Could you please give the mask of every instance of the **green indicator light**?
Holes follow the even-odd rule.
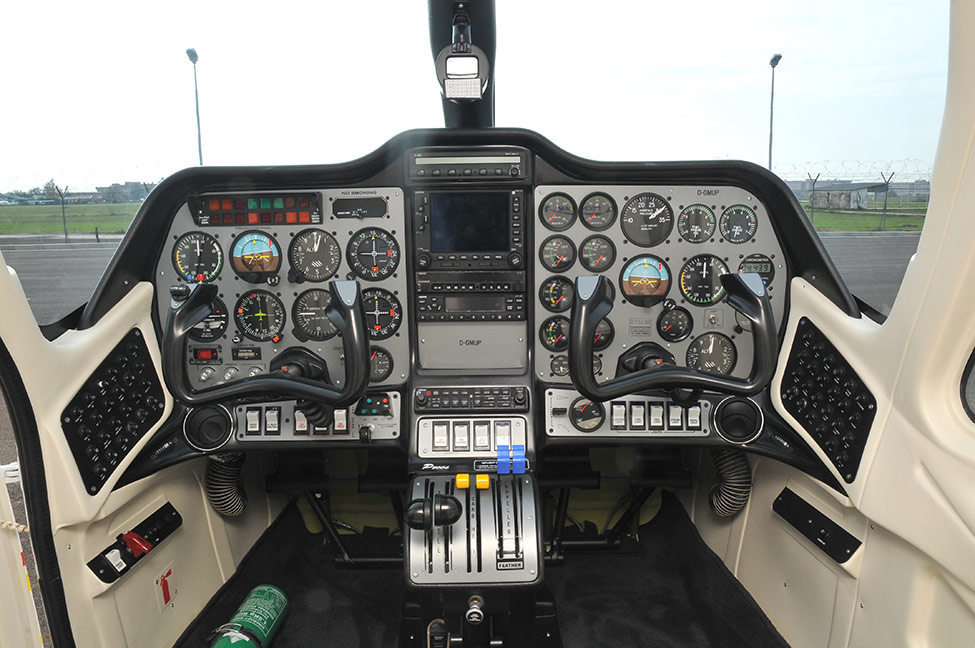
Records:
[[[272,205],[272,200],[269,198],[261,198],[260,201],[260,208],[265,209],[270,209]]]
[[[255,198],[251,198],[247,199],[247,208],[250,209],[257,209],[258,207],[258,200]]]
[[[279,197],[274,199],[273,206],[275,208],[284,208],[284,199]]]

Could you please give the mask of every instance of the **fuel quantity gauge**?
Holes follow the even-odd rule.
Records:
[[[616,220],[617,214],[616,204],[610,196],[602,193],[595,193],[587,197],[583,202],[580,211],[580,219],[583,225],[589,229],[599,231],[607,229],[612,226]]]
[[[576,206],[573,200],[566,194],[557,193],[549,196],[544,200],[539,210],[539,218],[546,228],[555,231],[563,231],[568,229],[575,222],[576,216]]]

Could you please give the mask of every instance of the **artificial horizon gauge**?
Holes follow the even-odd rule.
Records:
[[[688,367],[707,373],[722,375],[727,375],[733,370],[737,359],[737,352],[734,344],[731,339],[720,333],[708,332],[694,339],[689,346],[686,353],[686,363]]]
[[[580,246],[580,263],[588,270],[595,272],[600,272],[606,270],[614,264],[616,256],[616,250],[612,242],[604,236],[597,235],[586,238]]]
[[[327,290],[319,289],[311,289],[300,294],[294,302],[292,315],[296,329],[295,334],[299,339],[326,340],[337,334],[338,329],[326,315],[326,310],[331,302],[331,295]]]
[[[738,244],[746,242],[754,237],[758,228],[758,221],[755,211],[748,206],[739,204],[731,206],[724,210],[719,221],[719,230],[722,237],[731,243]]]
[[[665,340],[669,342],[677,342],[685,339],[690,335],[693,325],[693,320],[689,311],[679,306],[676,306],[663,312],[658,319],[657,324],[657,330],[660,336]]]
[[[335,274],[341,262],[341,248],[333,236],[328,233],[318,229],[307,229],[297,234],[291,243],[288,254],[291,267],[294,272],[294,280],[301,281],[320,282],[324,281]]]
[[[548,350],[557,352],[565,350],[568,346],[569,328],[569,321],[564,317],[559,316],[549,318],[542,323],[539,334],[542,343]]]
[[[570,281],[562,277],[551,277],[542,284],[539,294],[540,302],[545,309],[554,312],[563,312],[568,310],[572,305],[574,294],[574,287]]]
[[[539,254],[542,265],[547,269],[553,272],[563,272],[569,268],[575,263],[576,251],[572,241],[564,236],[552,236],[545,240],[541,246]]]
[[[668,201],[661,196],[650,192],[640,194],[630,199],[623,208],[621,218],[621,227],[626,238],[636,245],[643,247],[653,247],[665,241],[672,231],[674,223],[673,211]]]
[[[243,294],[237,302],[234,311],[234,320],[237,327],[245,337],[258,342],[278,342],[286,324],[286,313],[284,305],[277,297],[268,291],[260,290],[253,290]]]
[[[585,198],[580,209],[580,222],[586,227],[592,230],[599,231],[607,229],[615,222],[617,214],[616,209],[616,205],[611,197],[603,193],[594,193]]]
[[[563,231],[568,229],[575,221],[576,217],[576,205],[568,195],[560,193],[556,193],[546,197],[539,209],[539,217],[543,224],[549,229],[555,231]]]
[[[347,260],[353,272],[360,277],[367,280],[376,281],[389,277],[396,269],[399,263],[400,253],[399,245],[392,234],[380,228],[365,228],[355,233],[349,241],[347,249]]]
[[[720,279],[721,275],[730,273],[727,266],[719,257],[708,254],[703,254],[691,258],[683,265],[679,277],[679,284],[682,295],[690,302],[696,305],[702,306],[714,304],[724,297],[725,291]]]
[[[603,350],[609,347],[614,339],[615,333],[614,329],[610,321],[606,319],[602,319],[596,326],[593,337],[593,349],[598,351]]]
[[[216,297],[211,306],[212,312],[202,321],[192,327],[187,333],[190,338],[197,341],[211,341],[217,339],[224,334],[227,328],[229,321],[228,311],[223,301]]]
[[[252,283],[256,283],[266,276],[274,275],[280,267],[281,257],[280,248],[274,238],[268,234],[258,231],[247,231],[237,237],[232,248],[231,264],[235,272],[244,280]]]
[[[693,243],[703,243],[710,239],[716,230],[717,220],[712,209],[702,204],[694,204],[683,209],[678,217],[677,226],[679,235],[686,241]]]
[[[223,252],[217,240],[212,236],[203,232],[190,232],[180,237],[173,246],[172,259],[174,268],[181,278],[188,282],[208,282],[214,280],[219,274],[223,266]]]
[[[370,358],[370,371],[369,380],[372,382],[380,382],[389,377],[393,369],[393,359],[390,353],[384,349],[379,347],[372,347]]]
[[[583,432],[591,432],[602,426],[605,421],[605,407],[600,403],[592,401],[581,396],[573,402],[570,408],[570,421],[575,428]]]
[[[633,259],[626,264],[620,275],[620,285],[623,296],[631,303],[637,306],[650,307],[662,301],[666,296],[669,290],[671,277],[666,263],[657,257],[650,255],[644,255]]]
[[[362,291],[362,299],[370,338],[374,340],[386,339],[394,335],[402,322],[402,309],[399,301],[391,292],[378,288]]]

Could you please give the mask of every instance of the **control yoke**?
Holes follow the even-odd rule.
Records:
[[[600,402],[647,390],[681,388],[702,389],[743,396],[752,395],[762,390],[774,375],[776,356],[775,325],[769,297],[760,275],[756,273],[723,274],[720,279],[728,295],[727,300],[730,305],[750,321],[754,344],[754,357],[750,374],[746,379],[741,379],[711,374],[666,364],[658,364],[635,373],[615,378],[600,385],[593,374],[593,342],[596,325],[612,311],[612,286],[604,276],[579,276],[575,285],[576,298],[573,304],[568,352],[571,379],[578,392],[589,399]]]
[[[286,351],[278,356],[279,360],[271,363],[272,370],[266,375],[253,376],[233,383],[196,391],[187,385],[183,371],[186,334],[212,313],[212,304],[217,295],[217,287],[211,283],[184,284],[173,287],[169,314],[164,333],[162,347],[164,379],[176,399],[189,406],[196,406],[228,399],[260,396],[270,398],[290,397],[310,400],[336,407],[347,407],[364,395],[368,386],[369,370],[369,343],[367,326],[358,283],[354,281],[334,281],[329,284],[331,300],[325,314],[337,328],[342,338],[345,363],[345,386],[340,392],[326,382],[314,379],[323,372],[324,362],[307,352],[293,353]]]

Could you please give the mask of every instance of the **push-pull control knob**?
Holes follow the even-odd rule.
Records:
[[[406,522],[409,527],[418,530],[430,529],[435,526],[449,526],[457,522],[462,516],[462,507],[460,501],[452,495],[434,494],[432,498],[418,498],[409,503],[406,513]]]

